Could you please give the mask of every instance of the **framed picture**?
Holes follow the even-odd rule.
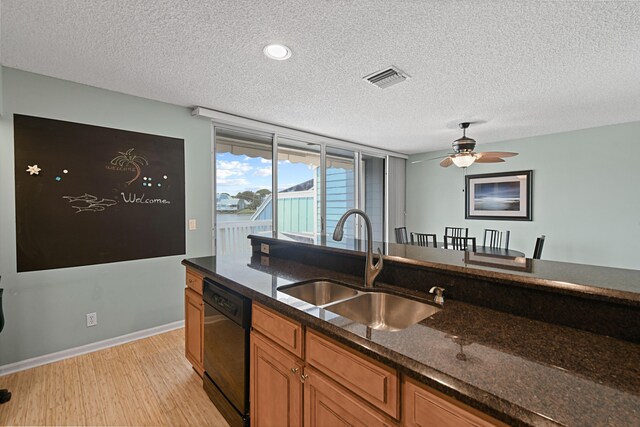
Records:
[[[532,170],[510,172],[473,175],[466,175],[465,190],[466,197],[465,208],[465,219],[498,220],[515,220],[532,221]]]

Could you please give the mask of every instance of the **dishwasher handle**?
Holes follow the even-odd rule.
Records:
[[[227,299],[217,294],[213,294],[213,298],[214,306],[224,313],[230,316],[235,316],[238,311],[238,307],[231,302]]]

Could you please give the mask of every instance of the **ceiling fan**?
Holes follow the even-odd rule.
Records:
[[[454,152],[447,156],[440,162],[440,166],[444,167],[448,167],[454,164],[458,167],[463,168],[470,166],[474,163],[495,163],[504,162],[503,158],[516,156],[519,153],[509,152],[474,152],[476,144],[475,140],[466,136],[466,130],[471,123],[469,122],[463,122],[458,125],[463,131],[463,136],[452,143]],[[416,163],[421,161],[416,161]]]

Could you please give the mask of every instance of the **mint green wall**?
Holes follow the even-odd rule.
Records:
[[[3,114],[4,109],[3,102],[3,68],[4,67],[0,66],[0,116],[4,115]]]
[[[10,363],[165,324],[183,319],[184,267],[179,263],[185,256],[178,256],[16,274],[13,138],[12,113],[24,114],[180,138],[185,139],[186,185],[186,217],[198,220],[198,230],[187,232],[187,257],[211,255],[211,208],[210,121],[190,116],[190,109],[121,94],[13,69],[5,68],[2,74],[4,114],[0,120],[0,270],[4,292],[5,329],[0,335],[0,366]],[[98,312],[98,326],[86,328],[85,313]]]
[[[616,125],[487,144],[478,143],[477,151],[514,151],[520,154],[501,164],[474,164],[468,170],[467,174],[478,174],[532,169],[534,173],[533,184],[533,222],[464,220],[464,171],[453,166],[442,169],[436,160],[413,164],[412,161],[443,156],[448,150],[412,155],[407,164],[407,226],[409,231],[434,232],[441,236],[445,226],[469,227],[470,234],[481,239],[484,228],[510,229],[511,237],[510,247],[521,250],[531,258],[536,237],[542,234],[547,235],[542,259],[636,269],[640,269],[639,245],[640,241],[640,170],[637,161],[640,157],[640,122]]]

